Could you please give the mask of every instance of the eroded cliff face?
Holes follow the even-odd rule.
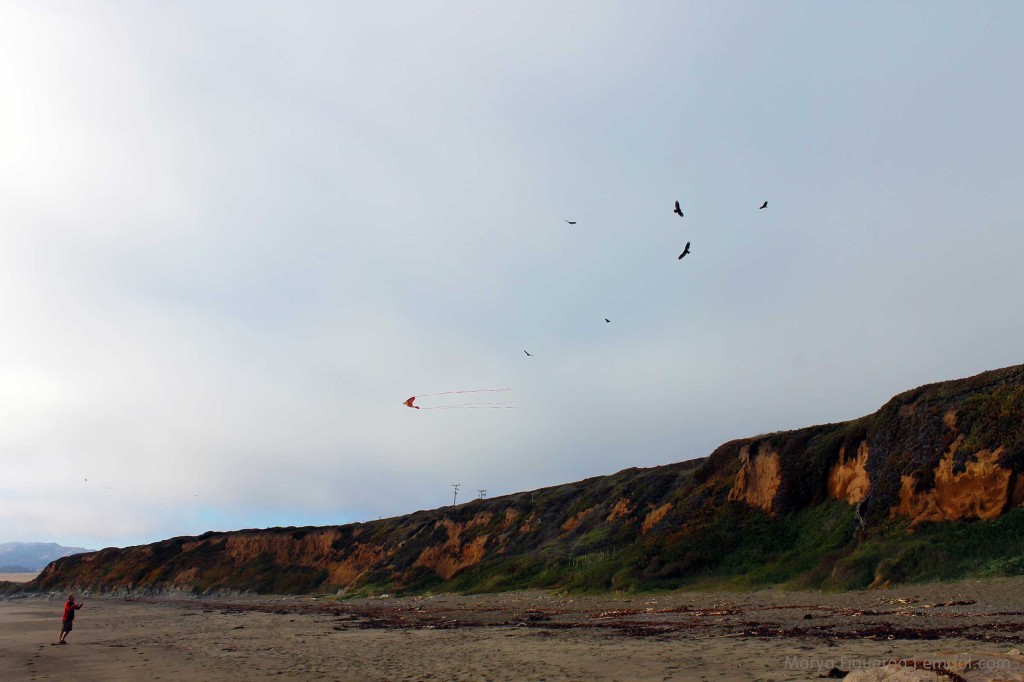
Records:
[[[782,481],[779,453],[766,443],[761,443],[752,457],[750,453],[751,445],[744,445],[739,451],[740,467],[728,496],[728,500],[739,500],[773,514],[773,503]]]
[[[652,509],[645,517],[642,523],[641,532],[645,535],[663,519],[673,507],[673,503],[668,503]]]
[[[829,473],[828,484],[828,493],[831,498],[843,500],[855,506],[865,498],[870,488],[870,480],[867,470],[869,452],[867,441],[863,440],[858,447],[856,453],[853,457],[847,457],[845,446],[840,448],[838,461],[834,464]]]
[[[177,589],[197,593],[225,590],[289,593],[377,588],[386,591],[455,585],[467,574],[490,575],[488,585],[530,585],[531,575],[549,582],[561,567],[586,566],[615,555],[638,564],[617,569],[656,579],[703,569],[714,557],[689,550],[706,536],[738,541],[722,519],[754,517],[774,523],[833,499],[856,505],[861,527],[881,526],[889,518],[906,518],[913,523],[991,520],[1024,502],[1024,365],[921,388],[894,397],[876,413],[851,421],[727,442],[705,459],[645,469],[632,469],[561,486],[409,514],[395,519],[320,528],[284,528],[218,533],[72,556],[51,563],[29,587],[41,590],[70,588],[130,592]],[[501,571],[526,576],[523,582],[501,582]]]
[[[908,517],[915,524],[925,521],[951,521],[996,518],[1009,507],[1019,505],[1021,500],[1015,499],[1014,472],[998,464],[1002,453],[1002,448],[992,451],[983,450],[974,454],[961,471],[955,471],[953,457],[962,439],[957,439],[933,473],[934,483],[930,488],[919,490],[920,481],[916,475],[902,475],[899,504],[892,508],[891,515]]]
[[[442,544],[425,548],[420,554],[413,566],[426,567],[444,579],[449,579],[462,569],[477,564],[484,556],[489,534],[483,533],[470,538],[462,537],[475,528],[486,527],[493,515],[485,511],[463,524],[457,523],[447,519],[443,519],[437,523],[437,527],[445,528],[448,539]]]
[[[690,478],[700,462],[690,462],[649,469],[633,469],[579,483],[417,513],[393,519],[337,527],[249,530],[173,539],[149,545],[78,555],[50,565],[37,579],[36,589],[72,588],[136,594],[164,590],[179,590],[200,593],[222,590],[248,590],[279,593],[346,590],[369,585],[392,591],[451,580],[486,561],[530,556],[542,549],[554,556],[588,553],[594,541],[627,543],[664,519],[673,505],[663,501]],[[612,495],[613,491],[640,490],[639,495]]]

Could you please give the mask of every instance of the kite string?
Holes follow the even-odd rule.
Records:
[[[502,392],[511,391],[511,388],[497,388],[493,389],[486,389],[464,390],[449,391],[431,394],[418,394],[414,397],[420,398],[421,397],[429,397],[442,395],[466,393],[487,392]]]
[[[448,407],[455,407],[475,405],[487,406],[490,405],[510,405],[515,403],[512,401],[507,401],[505,402],[479,402],[443,405],[428,407],[421,407],[421,409],[436,409]]]
[[[446,409],[518,409],[518,407],[513,405],[505,406],[498,406],[474,404],[467,404],[465,405],[437,406],[438,407],[424,407],[418,408],[423,410]]]

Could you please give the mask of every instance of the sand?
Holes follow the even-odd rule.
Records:
[[[123,599],[86,597],[66,646],[56,646],[63,595],[0,600],[0,680],[481,680],[813,680],[834,667],[849,671],[902,659],[904,679],[1024,680],[1024,633],[1024,578],[991,581],[905,587],[885,591],[824,594],[815,592],[695,593],[585,597],[538,592],[469,596],[452,595],[337,601],[320,598]],[[881,679],[876,672],[860,670],[848,679]],[[952,665],[936,678],[935,668]]]
[[[0,573],[0,582],[6,581],[10,582],[21,583],[27,582],[35,578],[39,574],[36,572],[31,573]]]

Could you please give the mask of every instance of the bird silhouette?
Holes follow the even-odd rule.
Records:
[[[533,357],[533,355],[526,351],[526,350],[522,351],[529,357]]]
[[[565,221],[566,222],[571,225],[574,225],[578,222],[576,221],[570,221],[566,219],[564,219]]]
[[[680,205],[678,201],[675,201],[674,210],[673,212],[681,217],[685,217],[681,209]]]
[[[679,261],[680,260],[690,253],[690,242],[687,242],[685,246],[684,250],[678,257]]]
[[[763,209],[767,207],[768,203],[766,200],[759,208],[759,209]]]
[[[606,323],[610,323],[610,320],[606,318],[604,318],[604,320]]]

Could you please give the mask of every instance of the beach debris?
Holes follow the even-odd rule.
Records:
[[[922,606],[921,608],[933,608],[955,606],[965,606],[975,604],[975,600],[965,599],[953,600],[945,602]]]

